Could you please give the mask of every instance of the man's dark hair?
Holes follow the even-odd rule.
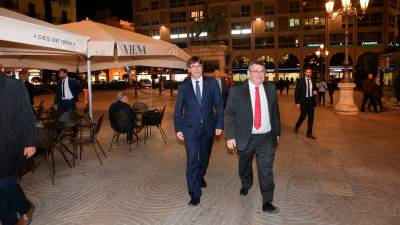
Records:
[[[248,67],[248,71],[250,71],[250,67],[254,65],[259,65],[264,67],[265,70],[265,66],[264,62],[257,60],[252,60],[254,61],[250,61]]]
[[[59,69],[59,72],[65,72],[63,73],[68,74],[68,70],[64,68]]]
[[[187,68],[190,68],[191,65],[195,63],[198,63],[202,65],[203,63],[200,57],[196,56],[192,56],[187,62]]]
[[[311,70],[313,72],[312,68],[310,66],[306,66],[304,69],[304,71],[309,70]]]

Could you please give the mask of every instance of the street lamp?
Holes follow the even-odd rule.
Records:
[[[335,0],[329,0],[325,3],[325,7],[328,14],[329,18],[332,18],[332,15],[342,15],[345,19],[345,51],[344,74],[342,80],[338,85],[340,92],[340,98],[338,103],[335,107],[336,113],[344,115],[356,115],[358,112],[358,107],[354,104],[353,90],[356,85],[352,81],[352,79],[349,74],[349,57],[348,36],[349,30],[348,32],[349,17],[355,16],[358,18],[362,18],[365,14],[368,6],[369,0],[360,0],[361,15],[359,15],[358,9],[352,6],[352,0],[341,0],[343,6],[334,12],[334,8]]]
[[[324,78],[325,77],[326,79],[328,74],[327,69],[327,58],[329,54],[329,53],[328,49],[326,49],[324,44],[321,44],[319,48],[320,49],[317,49],[315,53],[318,58],[324,58],[325,64],[324,70],[323,72],[321,68],[322,66],[322,63],[320,62],[321,67],[320,66],[320,71],[321,73],[324,72],[325,74]]]

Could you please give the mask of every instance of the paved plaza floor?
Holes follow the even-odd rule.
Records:
[[[100,165],[90,145],[86,145],[83,157],[73,169],[68,168],[61,157],[57,157],[55,185],[52,186],[47,168],[44,163],[33,173],[29,173],[23,177],[21,183],[29,198],[36,206],[33,225],[119,225],[126,224],[149,225],[177,225],[181,224],[198,225],[257,225],[326,225],[330,224],[345,225],[400,225],[400,110],[394,109],[378,114],[368,112],[353,116],[342,116],[334,114],[333,108],[329,106],[317,108],[314,127],[316,140],[305,139],[305,122],[298,135],[292,131],[299,112],[294,106],[293,95],[279,97],[282,126],[281,142],[277,148],[274,169],[276,187],[274,202],[279,207],[281,212],[277,214],[262,213],[261,198],[256,175],[254,184],[247,197],[239,196],[240,184],[238,173],[238,157],[236,153],[225,148],[224,138],[218,138],[214,145],[208,172],[205,178],[208,185],[204,192],[199,207],[188,206],[189,197],[187,193],[185,177],[186,159],[184,146],[176,140],[173,125],[174,98],[170,97],[168,91],[161,95],[146,90],[139,93],[139,98],[133,99],[133,91],[129,91],[131,103],[142,100],[152,107],[161,107],[166,104],[166,114],[163,125],[168,137],[167,145],[163,143],[160,133],[154,128],[149,142],[138,147],[134,146],[130,153],[127,145],[123,143],[114,147],[104,162],[104,167]],[[106,119],[99,137],[102,146],[108,150],[112,134],[108,121],[107,109],[115,97],[117,91],[96,91],[94,95],[95,118],[105,112]],[[46,104],[50,104],[51,96],[36,96],[36,102],[44,98]]]

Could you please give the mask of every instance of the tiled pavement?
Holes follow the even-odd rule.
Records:
[[[208,186],[205,190],[200,206],[196,207],[187,207],[188,199],[185,178],[185,153],[184,146],[176,141],[173,126],[172,114],[174,109],[174,99],[166,95],[140,93],[141,99],[151,106],[160,106],[167,104],[166,116],[164,125],[168,138],[168,144],[164,144],[159,133],[154,129],[149,143],[135,147],[131,153],[125,144],[115,147],[104,162],[104,166],[100,166],[90,146],[86,146],[83,158],[72,170],[67,167],[61,158],[57,159],[56,185],[52,186],[47,168],[43,163],[38,170],[23,177],[22,184],[29,198],[36,206],[33,225],[106,225],[135,224],[142,225],[202,224],[218,224],[325,225],[329,224],[368,225],[400,225],[400,110],[393,110],[379,114],[365,113],[355,116],[341,116],[334,114],[331,107],[322,107],[317,109],[314,130],[318,139],[314,141],[304,137],[305,131],[304,123],[299,135],[294,135],[293,128],[298,113],[293,104],[293,96],[280,96],[282,128],[281,142],[277,150],[274,169],[275,173],[276,192],[274,202],[282,209],[279,214],[272,215],[261,212],[261,198],[256,180],[247,197],[239,196],[240,182],[237,174],[238,166],[238,158],[235,153],[226,149],[223,138],[219,138],[215,143],[207,176]],[[106,111],[116,92],[95,92],[95,117]],[[107,120],[100,134],[100,142],[107,150],[112,133]],[[44,97],[49,104],[50,96],[38,96],[36,101]]]

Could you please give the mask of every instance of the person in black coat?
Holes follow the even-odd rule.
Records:
[[[376,85],[374,82],[373,78],[373,74],[368,74],[368,77],[364,80],[362,84],[363,100],[362,102],[360,111],[363,112],[365,112],[365,106],[368,100],[372,104],[374,111],[374,112],[378,112],[375,97],[376,89]]]
[[[33,107],[34,104],[34,96],[36,91],[35,86],[36,85],[34,85],[27,80],[26,79],[26,74],[21,71],[19,74],[19,80],[20,80],[24,83],[29,95],[30,102]]]
[[[309,66],[304,69],[305,78],[298,79],[295,90],[295,101],[296,107],[300,109],[300,115],[294,129],[296,134],[298,133],[299,129],[306,117],[308,117],[307,137],[313,139],[317,138],[313,135],[314,109],[316,106],[316,98],[318,91],[315,81],[312,80],[312,70]]]
[[[133,130],[135,127],[136,114],[135,113],[128,103],[129,99],[127,94],[123,92],[119,92],[117,95],[117,101],[111,104],[109,108],[109,113],[114,112],[120,111],[124,111],[128,116],[130,119],[131,123],[126,125],[128,126],[126,128],[127,132],[127,142],[131,144],[133,136]]]
[[[226,136],[228,148],[232,149],[236,148],[239,153],[239,175],[242,186],[240,190],[240,195],[246,196],[253,183],[253,177],[252,162],[255,155],[258,168],[258,176],[262,198],[262,210],[269,213],[276,213],[280,210],[272,204],[275,187],[273,177],[273,165],[275,154],[275,148],[278,143],[281,130],[280,117],[277,94],[274,84],[264,83],[265,75],[265,68],[263,63],[258,61],[249,62],[248,76],[249,74],[249,80],[240,85],[233,87],[229,96],[227,106],[225,112]]]
[[[28,160],[36,151],[37,137],[35,120],[32,108],[29,99],[28,93],[23,83],[18,80],[13,79],[0,75],[0,103],[1,107],[0,114],[0,202],[0,220],[3,225],[14,224],[28,224],[32,219],[33,208],[31,204],[26,198],[21,188],[16,180],[16,172],[27,165]],[[20,217],[18,222],[18,213]]]
[[[216,69],[215,71],[214,69],[214,76],[218,83],[220,89],[223,102],[225,108],[227,101],[229,90],[228,86],[224,77],[221,76],[221,74],[220,70]]]
[[[57,84],[56,91],[55,99],[55,103],[53,104],[57,105],[57,111],[59,116],[68,111],[76,111],[76,103],[78,100],[79,93],[81,92],[81,86],[79,82],[74,79],[70,79],[68,76],[68,71],[65,69],[60,69],[58,73],[58,76],[60,79]]]

